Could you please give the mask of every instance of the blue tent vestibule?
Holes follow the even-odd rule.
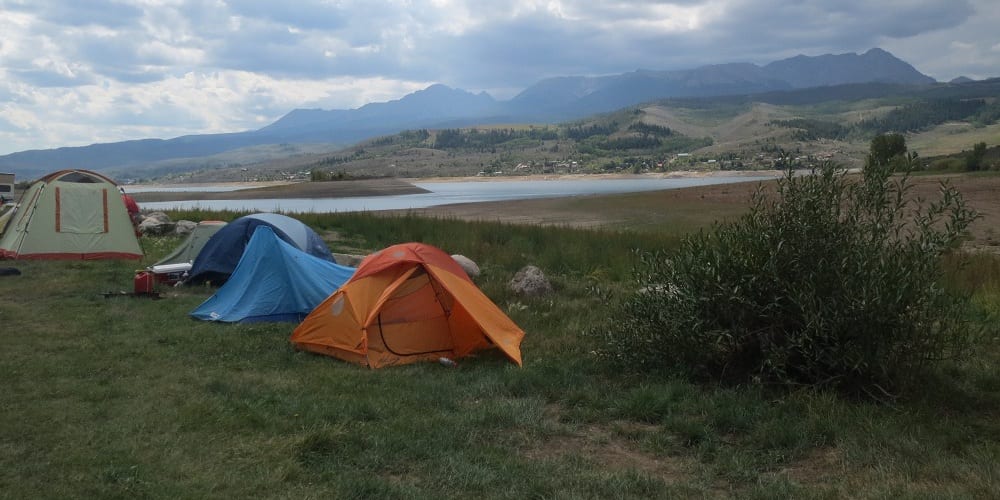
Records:
[[[233,322],[273,322],[288,321],[299,322],[354,274],[355,268],[340,265],[311,255],[280,239],[271,228],[265,225],[256,228],[238,264],[226,283],[212,296],[189,314],[195,318],[210,321]]]

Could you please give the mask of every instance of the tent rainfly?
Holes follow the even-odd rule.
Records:
[[[0,257],[14,259],[58,259],[63,260],[84,259],[140,259],[143,254],[127,211],[116,183],[104,175],[85,170],[62,170],[50,174],[33,183],[23,194],[0,240]]]
[[[219,229],[226,225],[226,222],[210,220],[199,222],[192,230],[184,241],[169,254],[158,261],[151,266],[152,267],[175,264],[192,263],[206,243]]]
[[[232,322],[300,322],[317,305],[352,276],[355,269],[312,256],[283,241],[267,226],[261,226],[255,230],[237,266],[225,284],[212,296],[190,313],[193,318],[209,321]]]
[[[189,272],[189,276],[184,283],[193,284],[208,282],[217,285],[223,284],[233,272],[254,232],[259,226],[269,226],[276,236],[299,249],[314,256],[331,262],[335,261],[329,249],[318,234],[299,220],[281,214],[271,213],[257,213],[238,218],[227,224],[210,237],[196,257]]]
[[[519,367],[522,362],[519,346],[525,333],[477,287],[457,263],[442,250],[420,243],[407,243],[390,247],[369,256],[360,264],[353,277],[314,309],[294,331],[290,339],[296,348],[332,356],[373,368],[446,358],[457,359],[481,350],[497,348]]]

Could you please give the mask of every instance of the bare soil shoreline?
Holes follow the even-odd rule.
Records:
[[[183,201],[198,200],[315,198],[399,195],[424,193],[428,191],[413,184],[421,182],[470,182],[584,180],[598,181],[607,179],[680,178],[724,176],[729,177],[771,175],[780,175],[778,171],[744,171],[710,172],[687,171],[681,172],[642,174],[571,174],[516,176],[498,176],[407,178],[387,178],[313,182],[220,183],[200,184],[131,186],[133,190],[142,187],[142,192],[130,193],[137,202]],[[236,190],[217,192],[179,191],[156,191],[157,187],[165,188],[205,186],[205,185],[241,188]]]
[[[425,208],[380,212],[389,215],[404,213],[465,220],[484,220],[523,224],[558,225],[577,227],[636,228],[654,228],[663,224],[699,227],[707,220],[720,220],[738,215],[746,209],[751,193],[761,184],[757,181],[744,182],[615,195],[594,195],[541,199],[456,204]],[[132,195],[139,202],[221,199],[314,198],[412,194],[426,192],[411,182],[480,182],[524,180],[584,179],[598,181],[603,179],[722,176],[757,176],[777,173],[757,171],[728,172],[678,172],[634,175],[612,174],[564,175],[398,179],[392,178],[342,181],[256,184],[254,188],[223,192],[140,192]],[[937,200],[940,183],[946,180],[962,193],[969,207],[979,212],[981,216],[971,227],[969,246],[1000,253],[1000,176],[978,176],[955,174],[912,176],[913,194],[927,200]]]
[[[245,184],[246,189],[221,192],[175,191],[147,191],[130,194],[139,203],[148,202],[202,200],[252,199],[324,198],[395,195],[424,193],[428,191],[403,180],[390,178],[339,181],[282,183],[229,183],[225,185],[237,187]],[[143,188],[155,190],[155,185]]]

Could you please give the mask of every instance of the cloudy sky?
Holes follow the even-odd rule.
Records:
[[[0,153],[134,139],[257,129],[295,108],[347,109],[394,99],[436,83],[506,99],[544,77],[613,74],[639,69],[684,69],[712,63],[749,62],[760,64],[791,56],[859,52],[879,46],[940,81],[963,75],[978,79],[1000,75],[1000,7],[997,0],[443,0],[0,0]]]

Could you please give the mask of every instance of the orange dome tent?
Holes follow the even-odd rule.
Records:
[[[479,289],[452,258],[440,249],[420,243],[405,243],[384,249],[361,262],[352,278],[315,308],[294,331],[290,340],[297,348],[328,355],[373,368],[446,358],[457,359],[483,349],[497,348],[516,364],[521,365],[520,343],[525,333]]]

